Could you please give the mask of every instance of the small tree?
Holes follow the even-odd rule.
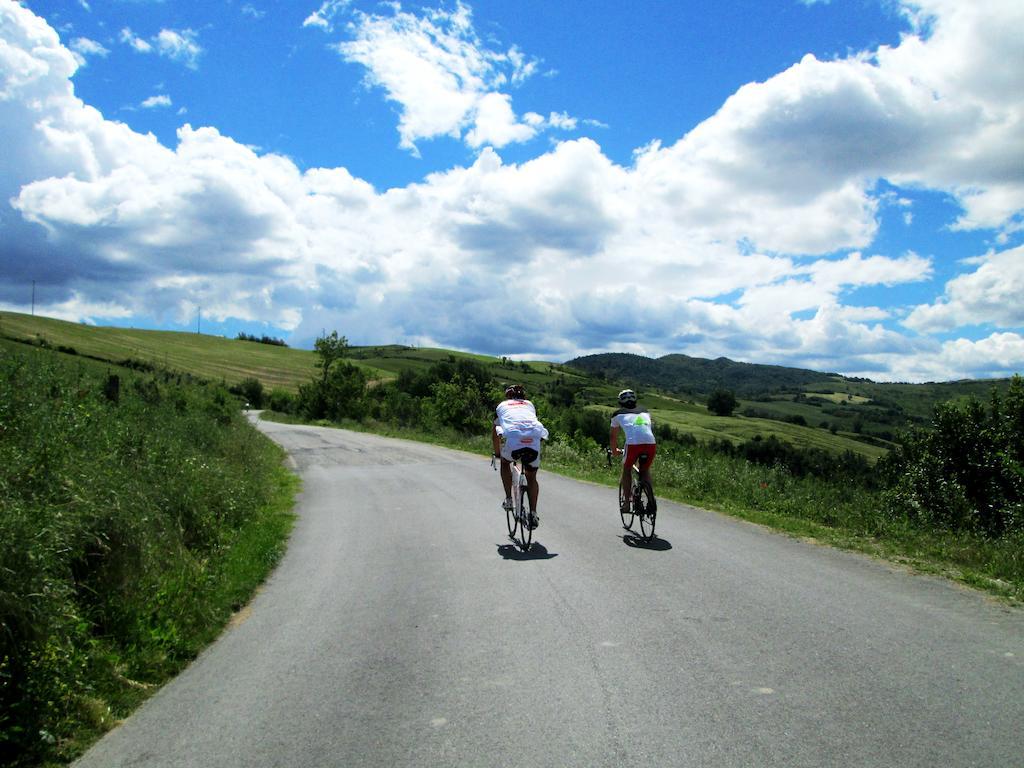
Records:
[[[320,359],[317,365],[321,372],[321,381],[326,383],[332,364],[336,361],[342,359],[347,353],[349,345],[346,336],[339,336],[336,330],[330,334],[318,337],[314,344],[314,350]]]
[[[336,421],[346,418],[358,419],[361,415],[362,401],[366,391],[366,378],[362,370],[351,364],[343,363],[330,369],[327,380],[314,380],[299,386],[297,409],[305,417],[311,419],[328,419]]]
[[[720,389],[714,391],[709,397],[707,403],[708,410],[719,416],[731,416],[739,404],[734,394],[728,390]]]

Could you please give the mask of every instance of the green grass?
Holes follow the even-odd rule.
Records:
[[[178,384],[176,376],[137,373],[87,359],[7,342],[0,344],[0,642],[0,763],[20,766],[71,759],[185,665],[219,632],[234,611],[243,605],[283,551],[292,520],[290,511],[298,480],[282,467],[283,451],[248,424],[233,398],[219,385]],[[108,395],[111,372],[121,382],[116,398]]]

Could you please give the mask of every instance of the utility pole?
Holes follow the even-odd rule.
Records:
[[[35,291],[36,280],[32,280],[32,290],[31,315],[34,316]]]
[[[197,317],[197,335],[201,334],[201,307],[199,307]]]

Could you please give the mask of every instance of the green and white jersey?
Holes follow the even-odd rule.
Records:
[[[620,409],[615,411],[612,416],[611,423],[612,428],[616,426],[623,430],[625,437],[626,445],[647,444],[655,444],[656,442],[653,431],[651,418],[649,412],[645,408],[635,407],[630,409]]]

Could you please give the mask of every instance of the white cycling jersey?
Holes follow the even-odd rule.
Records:
[[[541,441],[548,438],[548,431],[537,418],[534,404],[528,400],[510,399],[499,404],[496,409],[496,417],[494,423],[498,434],[504,439],[501,454],[506,460],[511,460],[511,453],[520,448],[531,448],[537,451],[538,457],[531,465],[538,466],[541,447]]]
[[[645,408],[635,407],[628,409],[619,409],[614,412],[611,421],[611,427],[618,427],[624,431],[626,446],[641,444],[647,445],[656,443],[649,412]]]

